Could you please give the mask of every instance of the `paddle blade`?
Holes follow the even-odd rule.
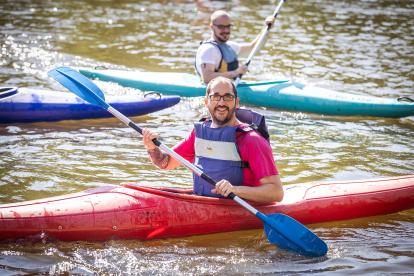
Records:
[[[261,220],[264,222],[264,227],[266,235],[270,242],[279,246],[280,248],[302,255],[314,257],[319,257],[325,255],[327,252],[327,246],[325,242],[299,222],[290,217],[283,214],[279,214],[265,215],[260,213],[261,216],[266,218]]]
[[[92,81],[87,78],[74,69],[68,67],[62,66],[63,67],[58,67],[47,72],[47,74],[79,97],[88,102],[92,104],[100,106],[105,109],[109,109],[109,105],[105,102],[105,98],[103,93],[99,87],[95,85]]]

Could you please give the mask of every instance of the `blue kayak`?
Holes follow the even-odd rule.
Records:
[[[84,101],[72,93],[47,91],[45,90],[38,90],[23,88],[0,87],[0,123],[9,123],[22,122],[27,123],[45,121],[74,120],[96,118],[104,118],[113,117],[113,115],[100,107]],[[114,108],[128,117],[139,116],[158,111],[173,106],[180,101],[180,96],[166,96],[156,95],[155,97],[151,96],[106,96],[106,101]]]
[[[302,84],[288,80],[277,80],[279,81],[255,82],[250,82],[240,83],[237,88],[240,102],[269,107],[328,115],[349,116],[367,116],[397,118],[414,115],[414,101],[408,97],[396,98],[394,99],[369,96],[362,96],[353,94],[338,92],[331,90]],[[154,91],[166,94],[173,94],[188,97],[204,96],[206,91],[206,85],[200,81],[199,77],[193,74],[183,73],[137,72],[138,71],[115,70],[105,69],[101,70],[91,69],[82,69],[78,71],[89,78],[114,82],[126,87],[131,87],[145,91]]]

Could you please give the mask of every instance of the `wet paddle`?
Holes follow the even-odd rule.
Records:
[[[271,243],[274,243],[289,251],[293,251],[299,254],[318,257],[327,254],[327,247],[326,243],[304,226],[289,216],[282,214],[265,215],[257,210],[233,193],[228,196],[234,200],[263,221],[266,235]],[[68,67],[59,67],[49,71],[48,75],[60,83],[85,101],[102,107],[126,124],[142,134],[142,129],[135,124],[119,112],[106,103],[103,92],[94,83],[78,72]],[[203,172],[185,159],[164,145],[158,139],[153,139],[154,144],[172,156],[182,164],[208,182],[215,186],[217,182]]]
[[[269,23],[266,29],[261,35],[259,39],[256,43],[245,64],[245,66],[248,66],[255,55],[259,50],[262,46],[269,31],[271,27],[271,24]],[[274,12],[273,17],[276,18],[283,5],[286,0],[280,0],[280,1]],[[240,82],[243,75],[241,74],[239,74],[234,82],[235,86],[237,87],[237,86]]]

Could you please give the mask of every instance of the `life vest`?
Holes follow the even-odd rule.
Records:
[[[220,63],[218,69],[215,69],[215,72],[226,72],[236,70],[239,66],[239,65],[236,52],[233,49],[230,45],[226,44],[219,43],[213,40],[208,40],[210,41],[205,41],[200,43],[200,47],[204,44],[209,43],[217,46],[222,54],[222,58]],[[196,70],[199,76],[201,76],[201,74],[198,70],[195,61],[195,64]]]
[[[239,186],[243,185],[244,176],[243,172],[243,168],[249,168],[248,161],[242,161],[236,140],[236,132],[249,132],[253,130],[258,130],[259,128],[255,123],[263,125],[259,127],[267,134],[266,140],[268,139],[267,128],[265,124],[264,116],[256,112],[244,109],[236,109],[236,117],[244,123],[252,124],[244,128],[226,126],[222,128],[210,128],[211,121],[202,121],[194,124],[195,130],[195,155],[193,164],[209,176],[218,181],[225,179],[235,186]],[[199,195],[222,198],[225,198],[219,194],[214,194],[210,191],[213,189],[212,185],[194,173],[193,174],[193,192]]]

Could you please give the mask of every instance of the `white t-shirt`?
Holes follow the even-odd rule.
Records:
[[[205,63],[208,64],[215,64],[215,69],[217,70],[219,68],[222,57],[220,49],[216,45],[209,43],[205,43],[199,47],[196,57],[196,65],[197,69],[201,74],[201,70],[200,65]],[[230,41],[226,42],[236,53],[238,55],[241,49],[241,45],[240,44],[236,42],[235,42]]]

